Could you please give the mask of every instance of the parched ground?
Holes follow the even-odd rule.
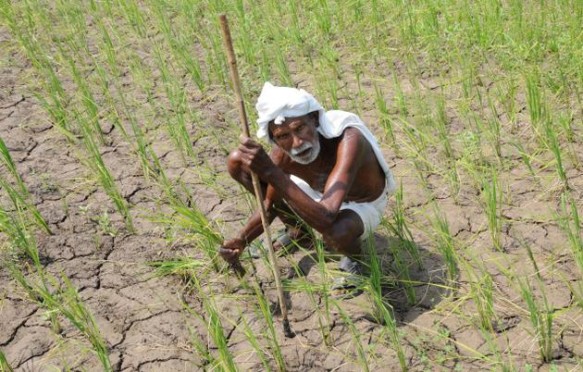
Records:
[[[31,67],[20,55],[12,53],[0,67],[0,135],[9,149],[37,207],[49,225],[54,235],[38,233],[37,238],[44,268],[52,274],[69,278],[90,310],[110,350],[110,359],[115,371],[178,371],[205,370],[205,362],[196,345],[217,353],[207,330],[209,319],[200,294],[187,288],[179,276],[158,277],[149,262],[187,256],[203,258],[189,243],[171,239],[177,232],[155,218],[164,215],[173,218],[159,188],[143,176],[137,159],[111,123],[101,123],[108,142],[100,150],[133,214],[135,233],[128,233],[109,199],[83,164],[83,154],[57,131],[25,82],[31,77]],[[534,181],[515,154],[515,166],[503,175],[512,202],[504,206],[503,251],[493,251],[485,216],[473,189],[465,187],[454,197],[444,185],[444,179],[429,174],[426,180],[434,194],[428,196],[408,161],[384,147],[387,159],[403,188],[405,216],[417,226],[427,226],[426,217],[436,199],[464,256],[479,261],[493,276],[497,320],[493,343],[476,327],[476,304],[469,297],[471,279],[462,266],[455,286],[447,280],[445,260],[431,236],[421,229],[412,231],[423,265],[412,265],[409,279],[414,282],[415,302],[409,305],[402,285],[388,285],[383,292],[395,311],[398,331],[410,370],[480,370],[497,368],[492,344],[518,369],[551,370],[577,370],[583,355],[583,313],[575,306],[570,287],[580,284],[580,274],[571,257],[564,233],[555,222],[554,212],[559,208],[556,190],[551,187],[554,169],[540,169],[542,184]],[[358,355],[358,343],[366,350],[370,369],[393,370],[400,368],[396,353],[372,310],[371,300],[367,294],[326,307],[321,291],[310,292],[290,291],[288,299],[292,327],[298,336],[286,340],[278,323],[275,327],[287,370],[353,371],[362,368]],[[64,318],[55,326],[46,310],[33,303],[11,277],[8,268],[0,268],[0,348],[16,371],[73,370],[97,370],[101,368],[86,339]],[[197,157],[184,163],[163,130],[152,128],[153,146],[169,176],[184,183],[194,197],[191,202],[211,220],[219,220],[227,238],[241,225],[249,209],[241,190],[224,175],[225,149],[216,146],[216,140],[199,136],[196,122],[187,127],[196,141]],[[274,351],[265,334],[266,325],[255,305],[252,290],[239,283],[233,276],[224,273],[203,276],[204,295],[215,294],[214,302],[221,313],[229,347],[240,370],[264,370],[264,366],[245,335],[246,330],[257,334],[269,352]],[[503,267],[528,274],[532,269],[523,247],[528,244],[540,266],[548,300],[554,310],[554,362],[544,364],[539,357],[536,338],[518,290],[502,272]],[[216,138],[227,132],[225,116],[236,117],[224,93],[218,90],[201,97],[194,93],[188,97],[207,122],[217,123]],[[404,243],[385,230],[377,232],[375,241],[386,274],[401,279],[388,248]],[[280,259],[282,273],[300,285],[304,279],[289,275],[293,262],[301,262],[308,281],[318,282],[320,278],[308,253],[297,253],[292,257]],[[245,261],[250,278],[256,278],[272,306],[277,302],[273,282],[263,263]],[[567,174],[578,203],[582,203],[583,175],[574,168]],[[373,105],[369,102],[364,119],[374,123]],[[395,207],[394,198],[387,209],[387,219]],[[372,130],[380,134],[380,128],[372,123]],[[277,370],[275,360],[266,361]],[[424,80],[431,87],[431,77]]]

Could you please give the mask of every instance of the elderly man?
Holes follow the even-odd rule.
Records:
[[[248,190],[253,192],[250,172],[255,172],[261,179],[265,197],[264,201],[270,222],[277,216],[285,225],[288,239],[307,246],[311,240],[304,223],[321,233],[326,248],[344,255],[339,268],[352,274],[360,274],[361,270],[358,258],[361,254],[361,242],[371,234],[380,222],[389,196],[395,190],[395,183],[375,138],[358,116],[344,111],[325,111],[313,96],[303,90],[285,87],[277,87],[266,82],[257,103],[259,129],[257,135],[259,139],[267,138],[274,145],[269,156],[257,142],[242,136],[239,147],[228,157],[228,170],[232,177]],[[245,248],[264,231],[258,210],[234,239],[225,241],[218,252],[228,262],[235,263]],[[283,249],[286,242],[274,244],[274,249]]]

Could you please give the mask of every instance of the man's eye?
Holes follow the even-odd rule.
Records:
[[[280,135],[276,136],[276,140],[280,141],[285,140],[290,137],[289,136],[288,134],[287,134],[283,134],[285,135]]]

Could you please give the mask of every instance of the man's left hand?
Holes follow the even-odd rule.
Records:
[[[260,144],[247,137],[242,135],[240,139],[239,151],[241,155],[241,159],[244,165],[250,170],[258,175],[263,180],[272,169],[275,165],[269,156]]]

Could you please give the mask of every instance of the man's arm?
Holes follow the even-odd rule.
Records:
[[[353,184],[356,175],[362,164],[367,142],[357,128],[348,128],[344,133],[343,137],[338,145],[336,163],[326,182],[322,200],[317,202],[303,192],[280,167],[276,166],[257,143],[247,138],[242,140],[241,150],[244,155],[244,162],[249,169],[257,173],[260,178],[271,185],[275,190],[303,220],[319,232],[325,232],[330,229],[335,221],[341,205]]]
[[[260,213],[259,206],[248,220],[245,226],[243,227],[235,238],[225,241],[219,249],[220,255],[228,262],[232,263],[237,261],[240,255],[248,245],[260,235],[264,231]],[[276,193],[272,186],[268,184],[264,197],[264,203],[270,225],[275,217],[274,206],[274,202],[276,198]]]

